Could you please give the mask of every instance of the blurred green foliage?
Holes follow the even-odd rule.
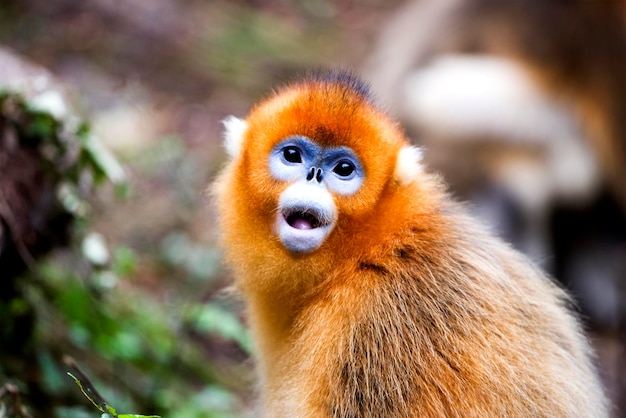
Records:
[[[113,157],[96,143],[85,124],[75,125],[73,131],[67,122],[42,109],[32,109],[17,95],[5,93],[0,96],[0,104],[9,99],[18,118],[13,121],[21,141],[35,141],[41,149],[51,175],[58,179],[57,197],[60,205],[75,217],[72,242],[68,248],[57,249],[53,254],[29,266],[29,270],[16,283],[16,296],[6,303],[0,304],[0,314],[3,318],[3,342],[17,334],[19,323],[11,320],[27,314],[34,321],[34,334],[25,336],[29,352],[34,354],[40,389],[56,417],[68,418],[93,416],[71,380],[67,378],[61,359],[68,353],[81,361],[105,397],[122,410],[155,412],[163,416],[190,417],[231,417],[244,415],[244,407],[237,391],[244,391],[247,368],[238,363],[214,362],[206,349],[216,341],[245,359],[251,344],[230,300],[205,301],[198,291],[220,276],[219,256],[215,249],[196,243],[183,231],[172,231],[155,245],[156,256],[152,259],[146,254],[140,254],[128,245],[111,243],[94,229],[92,205],[97,202],[93,186],[111,183],[129,190],[121,176],[121,167]],[[4,359],[0,359],[0,383],[9,382],[14,391],[6,391],[0,398],[0,417],[27,417],[14,408],[9,408],[11,397],[21,393],[23,404],[38,411],[39,405],[29,404],[29,387]],[[177,282],[176,289],[168,287],[168,282],[154,283],[137,277],[146,264],[158,270],[160,275],[171,275]],[[162,164],[164,160],[184,158],[182,153],[171,153],[171,145],[165,153],[156,151],[152,164]],[[121,202],[131,194],[116,193]],[[143,163],[150,165],[149,153]],[[102,411],[115,416],[115,410]],[[176,142],[160,142],[176,146]]]
[[[4,128],[13,130],[22,143],[38,148],[42,163],[53,178],[59,181],[58,191],[61,202],[71,214],[82,216],[80,209],[85,203],[85,195],[93,184],[98,185],[107,180],[122,187],[124,175],[121,167],[112,155],[92,136],[88,125],[80,121],[74,116],[64,115],[57,117],[54,113],[64,111],[57,108],[65,104],[48,104],[45,95],[54,95],[54,100],[62,100],[59,92],[43,93],[33,98],[24,98],[19,92],[3,89],[0,84],[0,107],[3,111]]]
[[[205,31],[197,40],[196,51],[200,52],[207,66],[206,70],[210,73],[219,75],[228,85],[235,86],[244,91],[253,92],[260,87],[273,84],[272,78],[277,72],[316,67],[329,58],[331,48],[338,34],[327,24],[328,20],[324,18],[324,13],[331,15],[333,6],[325,2],[319,10],[309,8],[315,2],[301,2],[302,10],[307,16],[308,30],[304,30],[294,22],[277,15],[266,13],[260,13],[256,10],[232,4],[220,9],[221,19],[216,19],[216,24],[206,26]]]
[[[53,360],[70,353],[86,365],[107,398],[121,410],[154,412],[163,416],[190,417],[234,417],[243,415],[241,402],[233,391],[244,387],[246,370],[237,364],[213,364],[204,349],[207,339],[216,338],[233,342],[234,349],[249,353],[250,345],[244,326],[225,302],[206,303],[201,300],[164,294],[161,289],[154,291],[132,282],[138,261],[136,253],[128,247],[118,246],[111,252],[110,259],[104,262],[100,254],[109,252],[107,248],[95,250],[93,244],[82,246],[83,251],[72,251],[38,264],[23,282],[24,302],[35,309],[37,321],[35,340],[47,390],[54,394],[66,395],[72,390],[71,382],[60,378],[64,373],[63,367]],[[197,247],[190,251],[171,248],[173,238],[168,237],[163,242],[165,266],[181,266],[189,274],[181,275],[180,280],[193,282],[210,270],[216,272],[216,255],[210,250],[204,258]],[[83,409],[58,408],[55,416],[67,418],[83,416]],[[176,239],[183,242],[182,246],[191,246],[180,234]],[[83,242],[94,238],[89,234]]]

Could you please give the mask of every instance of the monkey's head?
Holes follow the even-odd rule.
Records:
[[[364,229],[368,228],[384,193],[391,186],[410,182],[419,168],[419,151],[409,146],[398,126],[376,107],[363,84],[352,75],[342,72],[314,76],[286,87],[253,108],[245,121],[232,117],[226,120],[225,146],[232,160],[218,186],[225,236],[228,251],[233,245],[242,248],[245,239],[259,251],[274,252],[278,250],[293,259],[326,252],[337,253],[347,246],[355,245],[353,239]]]

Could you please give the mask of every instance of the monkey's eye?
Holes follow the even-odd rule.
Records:
[[[345,160],[341,160],[333,169],[333,172],[337,174],[338,176],[343,177],[349,177],[354,173],[356,169],[354,165],[354,164],[349,161]]]
[[[282,151],[283,157],[287,162],[294,163],[301,163],[302,159],[300,151],[297,147],[293,146],[286,146]]]

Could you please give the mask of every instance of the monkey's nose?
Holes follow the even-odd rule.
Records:
[[[323,179],[323,171],[321,168],[311,167],[311,168],[307,174],[307,178],[306,176],[307,181],[311,181],[314,177],[316,179],[318,183],[321,183]]]

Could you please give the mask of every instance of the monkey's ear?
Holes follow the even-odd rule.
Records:
[[[223,143],[227,153],[232,158],[237,157],[240,153],[244,134],[247,127],[247,122],[234,116],[230,116],[222,121],[222,123],[225,129],[224,134],[224,141]]]
[[[422,163],[422,150],[412,146],[405,146],[398,152],[394,174],[394,179],[401,185],[407,185],[416,179],[423,170]]]

